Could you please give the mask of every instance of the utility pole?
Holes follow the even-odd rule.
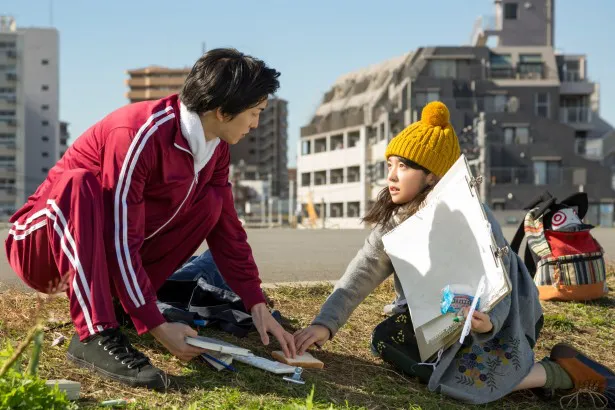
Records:
[[[322,229],[325,229],[326,211],[326,207],[324,198],[321,198],[321,209],[322,225]]]
[[[479,174],[483,177],[480,186],[480,193],[481,201],[488,204],[488,187],[491,179],[490,172],[490,158],[486,132],[486,126],[485,113],[481,112],[479,115],[478,121],[476,129],[477,135],[477,142],[479,149],[478,166],[479,164]]]
[[[290,180],[289,183],[289,196],[288,217],[288,221],[290,226],[292,226],[294,221],[294,181]]]
[[[272,186],[272,175],[270,172],[268,175],[268,220],[269,228],[273,227],[272,226],[273,214],[273,207]]]

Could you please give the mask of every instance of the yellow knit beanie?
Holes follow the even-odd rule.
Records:
[[[425,168],[437,176],[442,177],[460,156],[460,148],[458,139],[453,128],[450,123],[450,114],[446,105],[437,100],[426,105],[422,111],[421,120],[412,124],[407,127],[391,140],[386,149],[385,157],[396,156],[408,159]]]

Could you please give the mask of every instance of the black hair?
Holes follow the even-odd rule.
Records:
[[[281,74],[276,70],[267,66],[263,61],[244,54],[232,48],[219,48],[208,51],[195,63],[185,81],[180,94],[180,99],[190,111],[200,114],[219,108],[223,114],[233,117],[242,112],[257,105],[276,92],[279,87],[278,78]]]

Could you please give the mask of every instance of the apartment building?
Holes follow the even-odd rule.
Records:
[[[70,134],[68,130],[69,124],[69,123],[62,121],[60,123],[60,133],[59,150],[60,148],[59,157],[61,158],[67,150],[69,145],[68,146],[68,142],[70,138]]]
[[[259,127],[249,133],[243,141],[231,147],[231,163],[237,166],[242,180],[250,180],[267,181],[270,174],[272,181],[272,195],[278,197],[286,197],[288,189],[287,154],[287,101],[277,98],[270,98],[267,109],[261,113]],[[131,103],[161,98],[180,91],[185,79],[190,72],[190,68],[183,68],[177,69],[155,66],[126,71],[130,78],[125,81],[130,90],[125,94]]]
[[[59,34],[55,28],[18,28],[14,19],[8,16],[0,16],[0,212],[6,216],[23,204],[27,197],[45,180],[48,170],[58,161],[60,149],[59,92]]]
[[[595,141],[609,141],[614,128],[599,116],[599,87],[587,77],[587,58],[583,55],[565,55],[556,52],[553,43],[554,0],[537,0],[525,2],[497,0],[494,18],[479,18],[474,26],[471,45],[452,47],[423,47],[400,57],[342,76],[325,95],[309,124],[302,127],[298,161],[299,201],[306,207],[310,202],[331,227],[361,227],[360,219],[386,184],[386,167],[384,154],[388,141],[409,123],[417,120],[424,105],[433,100],[444,101],[451,111],[451,121],[462,141],[462,149],[471,159],[477,156],[477,120],[481,112],[485,113],[486,139],[484,173],[487,180],[485,201],[496,210],[518,210],[547,188],[560,199],[579,191],[587,191],[591,202],[588,218],[591,223],[612,226],[614,197],[611,169],[599,161],[596,151],[603,149]],[[491,37],[497,39],[496,45],[488,46]]]

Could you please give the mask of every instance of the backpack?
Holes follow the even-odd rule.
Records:
[[[604,255],[604,250],[590,232],[593,226],[581,222],[588,210],[588,198],[586,193],[576,193],[558,203],[556,198],[546,191],[526,207],[527,213],[520,225],[511,244],[511,249],[518,255],[523,237],[527,238],[524,261],[538,288],[540,300],[586,301],[601,298],[608,293]]]

